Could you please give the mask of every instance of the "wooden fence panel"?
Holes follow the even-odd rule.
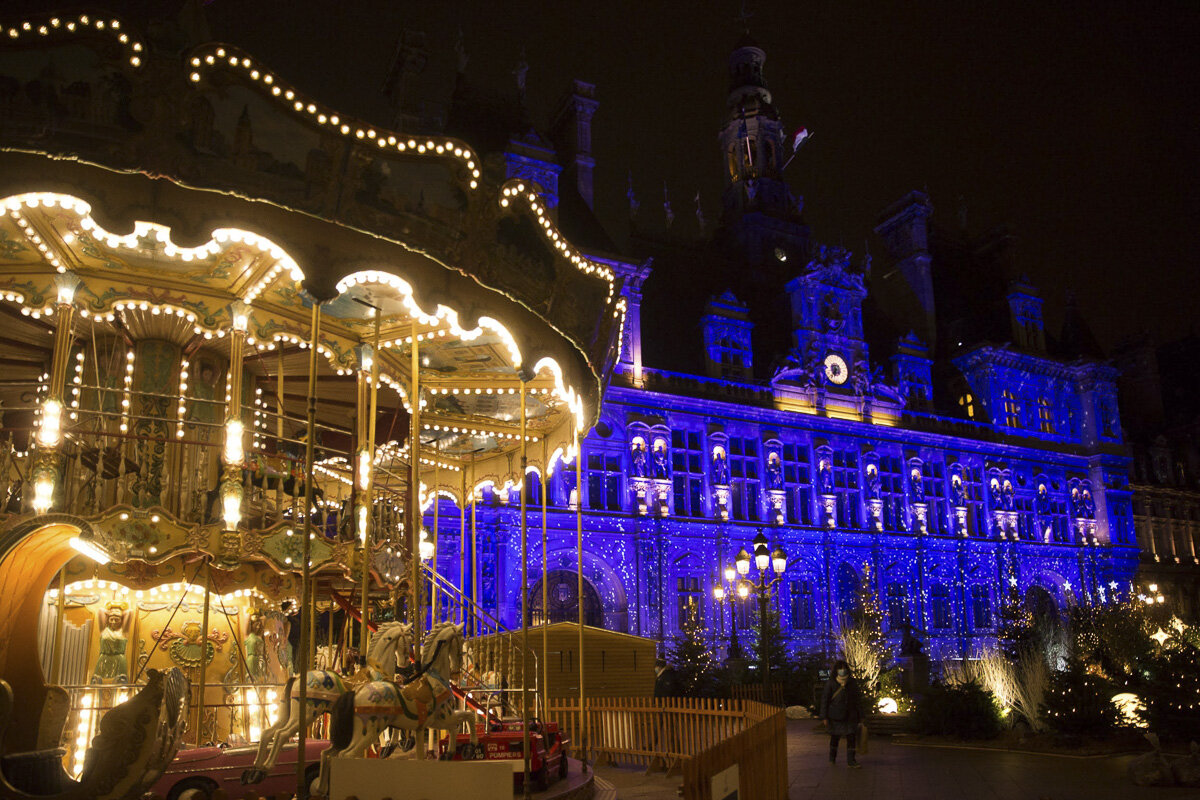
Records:
[[[721,800],[712,796],[711,780],[714,776],[734,765],[738,765],[739,800],[787,800],[786,726],[784,713],[777,709],[771,709],[774,713],[686,761],[683,768],[685,800]]]

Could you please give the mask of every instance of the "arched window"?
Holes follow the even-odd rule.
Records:
[[[791,600],[791,627],[796,630],[815,630],[817,626],[815,600],[812,581],[807,580],[797,580],[791,582],[790,588]]]
[[[930,591],[931,599],[931,627],[938,630],[951,628],[952,618],[949,591],[944,584],[935,584]]]
[[[991,605],[987,587],[982,585],[973,585],[971,589],[971,607],[973,628],[977,630],[991,629],[992,625]]]
[[[1051,434],[1055,433],[1054,414],[1052,403],[1050,398],[1046,396],[1040,396],[1037,401],[1038,428],[1041,433]]]

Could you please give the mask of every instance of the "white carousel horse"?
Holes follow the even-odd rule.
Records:
[[[322,753],[319,793],[328,795],[329,763],[333,757],[358,757],[390,727],[413,732],[416,741],[415,758],[423,758],[425,733],[429,729],[449,731],[449,742],[446,757],[451,757],[456,752],[458,728],[467,723],[471,745],[468,758],[475,753],[477,744],[476,711],[456,710],[450,682],[458,678],[462,670],[464,642],[462,626],[446,622],[433,626],[422,645],[422,656],[417,669],[417,677],[402,687],[391,681],[371,681],[344,695],[334,704],[330,729],[331,746]]]
[[[260,783],[275,764],[283,745],[298,732],[300,725],[299,691],[295,683],[298,676],[293,675],[288,679],[284,694],[289,700],[281,717],[262,733],[254,765],[243,772],[242,784]],[[381,623],[371,641],[367,663],[368,679],[374,681],[386,680],[393,675],[400,657],[407,657],[412,645],[411,624],[397,622]],[[332,709],[334,702],[351,688],[339,673],[328,670],[311,670],[306,673],[306,718],[310,723]]]

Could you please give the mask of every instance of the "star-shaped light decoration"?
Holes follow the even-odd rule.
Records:
[[[1109,581],[1109,586],[1113,591],[1117,590],[1118,586],[1117,582],[1115,581]]]
[[[1098,593],[1101,603],[1106,602],[1106,589],[1101,585],[1098,589]]]
[[[1170,638],[1170,634],[1166,632],[1160,627],[1155,633],[1150,635],[1150,638],[1156,641],[1161,647],[1166,640]]]
[[[1072,587],[1070,581],[1064,581],[1063,586],[1064,590],[1069,591],[1071,591]]]
[[[1017,587],[1017,580],[1014,575],[1014,577],[1010,577],[1008,580],[1010,585],[1015,587],[1016,585]]]

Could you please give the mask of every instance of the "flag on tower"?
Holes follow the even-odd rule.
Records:
[[[791,144],[794,153],[801,145],[806,140],[811,137],[811,134],[806,127],[801,127],[793,135]]]

